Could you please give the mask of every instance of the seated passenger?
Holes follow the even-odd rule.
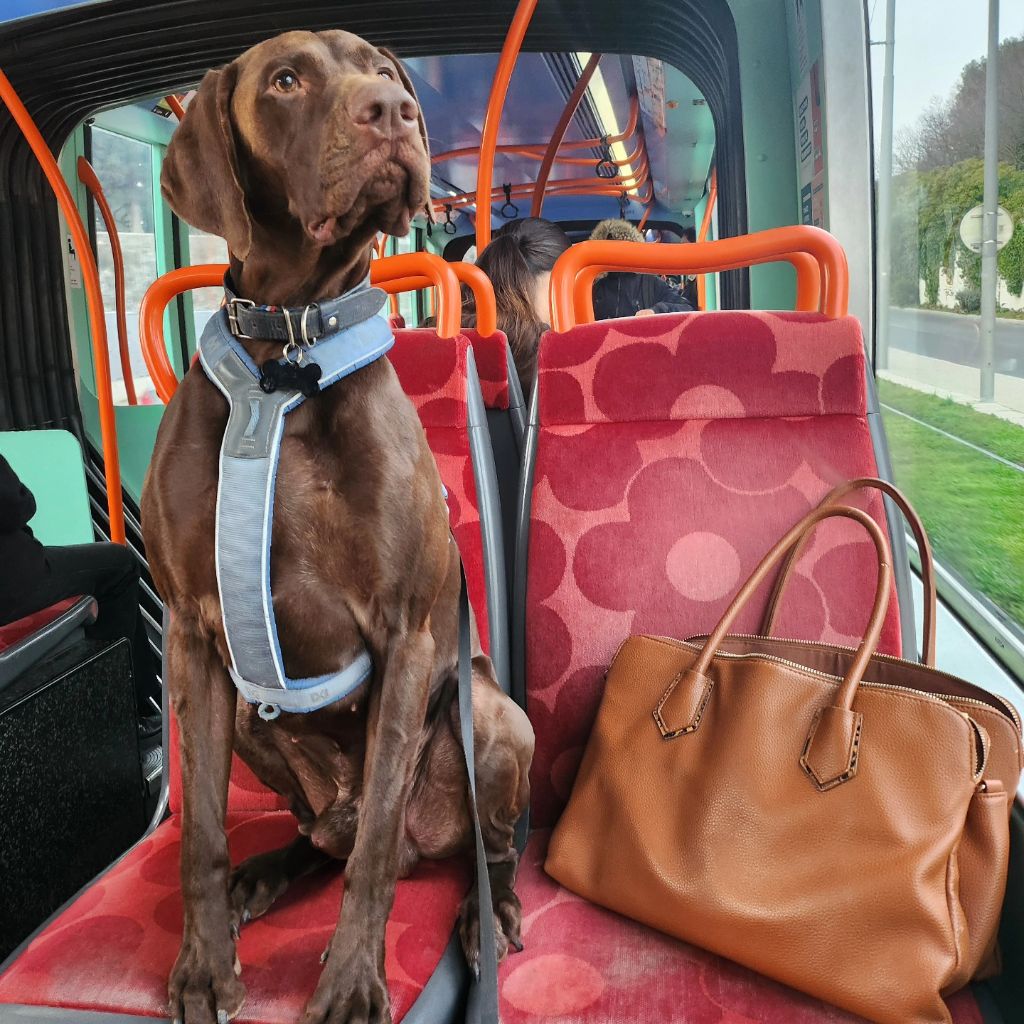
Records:
[[[508,338],[519,376],[524,396],[529,396],[536,373],[537,349],[541,334],[548,329],[551,318],[549,287],[552,267],[560,255],[570,247],[569,239],[559,226],[545,219],[532,217],[511,221],[496,232],[491,242],[478,256],[475,264],[487,274],[494,287],[498,327]],[[476,313],[472,295],[464,293],[462,326],[473,327],[476,323]]]
[[[99,611],[97,622],[87,631],[92,638],[112,642],[124,636],[132,642],[137,705],[141,732],[147,736],[159,730],[161,696],[156,677],[156,667],[139,607],[139,566],[131,552],[121,544],[101,543],[61,546],[44,546],[34,535],[28,523],[36,512],[36,501],[30,490],[21,482],[8,462],[0,455],[0,625],[8,624],[72,596],[91,595],[97,600]]]
[[[593,301],[596,320],[674,312],[692,312],[694,307],[672,286],[655,274],[610,272],[600,275],[594,282]],[[643,234],[627,220],[610,219],[598,223],[590,236],[592,240],[602,240],[644,242]]]

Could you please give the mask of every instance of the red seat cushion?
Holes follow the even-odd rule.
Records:
[[[664,1024],[865,1024],[861,1019],[774,982],[729,961],[669,937],[588,902],[560,886],[543,872],[549,832],[533,833],[519,867],[517,889],[523,904],[523,952],[509,956],[500,970],[501,1011],[504,1024],[636,1024],[643,1021]],[[973,995],[965,990],[948,1001],[955,1024],[983,1024]]]
[[[0,980],[0,1001],[157,1016],[166,1012],[167,980],[181,941],[182,911],[179,872],[180,818],[174,815],[124,858],[38,936]],[[321,972],[320,958],[339,916],[344,875],[340,864],[301,880],[263,917],[244,927],[238,949],[248,996],[238,1024],[295,1024]],[[464,862],[421,862],[410,878],[400,881],[386,933],[386,971],[395,1022],[402,1020],[434,970],[452,934],[459,904],[469,882]],[[286,843],[296,834],[296,823],[290,812],[229,814],[228,837],[233,862]]]
[[[0,652],[7,650],[20,643],[28,637],[57,619],[81,600],[81,596],[72,596],[45,608],[0,627]]]
[[[631,633],[646,632],[681,637],[713,628],[738,587],[768,548],[839,480],[877,474],[866,411],[866,370],[860,328],[853,318],[829,321],[818,315],[721,312],[608,321],[543,336],[539,354],[539,427],[528,551],[526,678],[529,713],[537,735],[532,774],[532,818],[538,826],[552,825],[567,797],[600,700],[603,676],[620,642]],[[778,634],[856,644],[865,628],[875,587],[876,558],[869,538],[845,519],[820,527],[801,560],[779,616]],[[766,597],[765,587],[738,618],[736,633],[757,629]],[[898,613],[893,595],[880,649],[899,653]],[[883,522],[881,500],[872,492],[866,506]]]

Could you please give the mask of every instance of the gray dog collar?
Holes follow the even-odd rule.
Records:
[[[368,278],[355,288],[338,298],[310,304],[303,307],[288,307],[257,304],[236,294],[229,274],[225,274],[224,285],[228,323],[232,334],[239,338],[278,341],[309,345],[342,329],[348,324],[353,324],[372,316],[380,310],[386,298],[385,293],[370,286]]]
[[[234,335],[226,308],[210,319],[200,340],[199,355],[203,369],[226,398],[230,409],[220,454],[216,520],[216,572],[233,681],[247,702],[259,704],[259,715],[268,721],[282,712],[311,712],[343,698],[364,682],[373,670],[370,655],[363,646],[349,652],[345,667],[321,677],[293,680],[285,674],[272,598],[270,563],[275,484],[285,417],[306,399],[302,391],[284,385],[268,392],[259,385],[264,376]],[[306,370],[320,371],[313,390],[321,390],[383,356],[395,342],[387,322],[377,314],[386,296],[367,284],[320,307],[320,315],[337,321],[327,336],[304,345],[291,343]]]

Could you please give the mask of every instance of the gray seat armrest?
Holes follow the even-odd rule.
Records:
[[[74,636],[76,632],[95,622],[98,615],[98,604],[92,596],[83,596],[56,618],[0,653],[0,691],[57,647]]]

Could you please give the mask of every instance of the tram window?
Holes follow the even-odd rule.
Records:
[[[137,391],[142,394],[151,388],[139,343],[137,311],[144,293],[158,273],[156,226],[156,211],[153,186],[154,146],[94,125],[91,130],[92,164],[101,183],[115,222],[124,260],[126,320],[129,349]],[[123,405],[127,400],[120,361],[117,357],[117,324],[113,259],[109,235],[100,212],[95,210],[96,241],[108,340],[111,348],[111,370],[115,401]]]
[[[210,234],[188,225],[188,265],[209,264],[224,264],[228,259],[226,240]],[[219,309],[224,291],[218,287],[195,289],[191,293],[195,339],[199,337],[209,318]],[[180,222],[183,228],[185,222]]]
[[[1024,534],[1021,530],[1024,487],[1024,123],[1019,116],[1024,73],[1024,7],[1002,3],[998,71],[1000,85],[998,155],[999,200],[1017,228],[999,253],[991,349],[987,350],[981,257],[967,243],[981,242],[979,211],[984,197],[987,27],[984,13],[964,18],[961,5],[933,0],[901,0],[896,4],[891,95],[887,93],[882,70],[883,47],[875,47],[873,72],[877,162],[879,170],[879,304],[876,362],[878,388],[897,480],[922,513],[939,560],[998,619],[1024,638]],[[878,4],[871,23],[873,40],[886,39],[885,4]],[[887,101],[892,108],[892,139],[882,136]],[[982,369],[991,351],[992,372]],[[885,174],[891,152],[891,177]]]

